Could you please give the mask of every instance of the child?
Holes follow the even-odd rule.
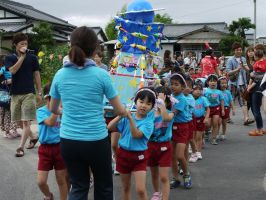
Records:
[[[108,67],[104,64],[102,63],[103,55],[102,51],[98,50],[98,52],[97,50],[94,57],[95,63],[96,61],[96,66],[97,66],[107,71],[108,71]]]
[[[116,169],[120,174],[122,183],[123,191],[123,199],[130,199],[131,179],[131,175],[134,175],[136,186],[136,191],[139,199],[144,200],[148,200],[145,183],[146,185],[146,170],[148,157],[147,144],[149,139],[153,132],[154,124],[154,115],[151,111],[155,104],[156,98],[155,92],[148,88],[141,88],[136,94],[134,101],[136,105],[136,113],[132,114],[128,110],[128,116],[125,118],[118,116],[109,123],[108,126],[109,131],[114,132],[120,132],[121,134],[119,141],[119,147],[116,153]]]
[[[203,140],[205,128],[208,123],[209,116],[210,112],[209,103],[206,97],[202,96],[202,94],[203,88],[201,84],[194,84],[193,89],[193,96],[195,99],[195,107],[193,111],[194,119],[193,118],[195,130],[195,140],[197,152],[196,153],[197,158],[201,160],[203,158],[201,152],[203,144]]]
[[[191,177],[188,169],[188,165],[185,153],[186,149],[186,145],[187,145],[190,139],[189,124],[189,118],[188,120],[189,112],[189,106],[186,98],[183,93],[184,90],[187,86],[185,81],[182,75],[178,74],[173,74],[170,79],[172,94],[175,99],[175,103],[173,107],[173,110],[175,114],[172,132],[173,133],[172,140],[173,151],[172,160],[172,167],[173,179],[170,184],[170,189],[177,188],[180,184],[178,177],[178,172],[177,161],[179,161],[184,174],[183,178],[184,180],[184,187],[189,190],[192,186]]]
[[[157,104],[157,108],[155,114],[154,126],[155,126],[153,133],[149,141],[148,146],[149,157],[148,164],[150,167],[152,179],[153,188],[155,192],[153,195],[152,199],[161,199],[168,200],[169,198],[170,187],[169,184],[169,176],[168,174],[171,163],[172,147],[170,142],[172,135],[172,127],[174,114],[171,110],[171,102],[170,97],[171,93],[170,89],[166,87],[161,86],[156,88],[156,92],[158,96]],[[160,178],[162,189],[162,193],[159,192],[159,180]]]
[[[0,106],[0,118],[1,116],[0,123],[1,129],[4,133],[4,137],[10,139],[18,137],[20,137],[20,133],[19,135],[17,131],[17,126],[16,122],[11,122],[11,119],[10,104],[4,106]],[[8,71],[4,65],[3,67],[4,61],[4,55],[0,55],[0,67],[1,65],[0,72],[0,76],[2,76],[4,77],[0,79],[4,81],[1,82],[1,89],[2,89],[9,92],[9,88],[11,88],[12,79],[12,75],[11,72]]]
[[[233,99],[231,92],[227,89],[228,87],[228,85],[226,77],[222,77],[218,79],[218,88],[222,93],[224,100],[224,116],[221,116],[219,124],[219,128],[222,123],[222,134],[217,137],[221,140],[223,140],[226,138],[225,134],[226,132],[227,124],[230,114],[230,109],[232,109],[232,114],[235,115]]]
[[[46,105],[38,109],[36,113],[39,130],[39,141],[41,145],[39,146],[38,153],[39,158],[38,165],[38,172],[37,179],[38,185],[40,189],[44,196],[44,200],[53,200],[54,198],[47,184],[48,175],[49,171],[55,169],[56,178],[60,193],[60,200],[67,200],[68,189],[66,175],[67,174],[65,165],[62,157],[60,151],[60,138],[59,134],[60,124],[60,116],[51,113],[49,109],[50,96],[49,95],[50,88],[50,84],[47,84],[44,88],[43,93],[44,91],[44,98],[46,101]]]
[[[216,139],[218,134],[219,128],[219,121],[220,115],[224,116],[225,115],[224,106],[224,98],[220,90],[216,89],[217,87],[218,78],[216,75],[212,74],[208,76],[207,80],[208,88],[204,91],[204,95],[208,100],[210,103],[210,110],[209,123],[212,129],[211,132],[211,141],[210,141],[212,145],[216,145],[218,144]]]
[[[186,98],[189,105],[189,116],[188,114],[189,125],[190,139],[189,143],[191,147],[192,151],[192,153],[189,159],[189,162],[191,162],[195,163],[198,159],[198,158],[196,154],[197,151],[194,138],[193,136],[194,134],[194,129],[193,116],[193,112],[195,105],[195,100],[193,96],[191,94],[193,85],[193,81],[191,77],[186,76],[185,79],[187,86],[184,91],[184,95]],[[189,145],[187,145],[186,152],[186,157],[188,160],[188,149]]]

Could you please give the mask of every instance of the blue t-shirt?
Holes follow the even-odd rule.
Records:
[[[178,111],[177,115],[175,112],[174,121],[174,122],[178,123],[182,123],[189,122],[189,105],[186,98],[183,93],[178,94],[180,95],[174,96],[172,97],[174,97],[176,101],[173,106],[173,110],[174,109]]]
[[[5,66],[2,66],[0,69],[0,74],[2,74],[4,76],[5,80],[11,79],[12,77],[12,76],[11,72],[7,70]]]
[[[150,114],[148,114],[145,118],[141,119],[137,119],[134,113],[132,115],[137,128],[143,133],[143,137],[139,138],[133,138],[130,131],[130,126],[129,119],[127,118],[122,118],[117,125],[117,127],[118,131],[122,134],[119,140],[119,146],[124,149],[130,151],[143,151],[147,149],[147,144],[149,139],[153,132],[154,126],[154,115]]]
[[[59,136],[60,128],[60,117],[58,117],[56,123],[53,127],[45,125],[44,121],[49,118],[52,114],[48,108],[46,107],[48,106],[44,106],[37,109],[36,113],[38,125],[39,133],[39,142],[42,144],[55,144],[60,142],[60,134]]]
[[[103,101],[104,95],[109,99],[111,99],[117,96],[117,92],[114,87],[109,74],[104,70],[96,66],[94,62],[88,59],[86,66],[82,68],[79,68],[72,64],[68,64],[58,71],[55,76],[51,88],[50,93],[51,97],[62,101],[63,112],[60,133],[60,137],[67,139],[83,141],[95,141],[103,139],[108,136],[107,130],[104,117]]]
[[[204,91],[204,95],[208,100],[210,104],[210,107],[215,107],[220,105],[222,100],[224,100],[224,98],[220,90],[216,89],[205,88],[207,89]]]
[[[205,116],[206,110],[210,105],[210,104],[207,99],[206,97],[202,96],[198,97],[195,101],[195,109],[193,111],[194,116],[197,118]]]
[[[229,107],[233,99],[231,92],[229,90],[228,90],[221,91],[222,94],[224,98],[224,105],[225,107]]]
[[[188,96],[185,96],[187,100],[189,106],[188,109],[189,109],[188,120],[191,121],[192,120],[192,116],[195,105],[195,101],[194,97],[190,94],[186,95]]]
[[[151,136],[150,141],[155,142],[163,142],[170,141],[172,136],[172,131],[173,119],[170,121],[163,121],[163,118],[160,114],[159,116],[155,116],[154,123],[154,130],[152,135]],[[168,114],[173,112],[168,110],[167,109]]]

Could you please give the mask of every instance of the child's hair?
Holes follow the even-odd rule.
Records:
[[[170,88],[165,86],[160,86],[155,89],[155,90],[158,96],[159,93],[163,93],[165,96],[166,94],[165,105],[168,110],[171,110],[172,106],[170,98],[171,92]]]
[[[188,75],[184,76],[184,78],[188,87],[190,84],[192,89],[193,87],[193,83],[194,83],[192,78]]]
[[[156,100],[156,95],[152,88],[145,87],[140,89],[136,92],[136,93],[134,101],[136,105],[138,99],[144,100],[146,97],[148,100],[148,102],[152,103],[152,108],[154,107]]]
[[[203,90],[203,86],[202,83],[201,83],[197,82],[199,83],[194,83],[193,88],[193,90],[200,89],[198,90]]]
[[[44,87],[43,92],[44,98],[48,98],[47,97],[49,98],[50,97],[49,92],[50,94],[51,83],[47,83]]]
[[[96,34],[91,28],[84,26],[76,28],[72,33],[70,38],[71,48],[69,53],[69,57],[70,61],[78,66],[83,66],[85,62],[85,59],[91,57],[93,54],[98,45],[98,39]]]
[[[207,79],[206,82],[208,83],[210,81],[214,81],[218,82],[218,77],[214,74],[210,74]]]
[[[201,85],[202,89],[204,86],[204,82],[203,84],[202,80],[198,79],[195,79],[193,83],[193,90],[195,85],[197,86]]]
[[[184,75],[176,73],[175,73],[171,75],[170,81],[175,80],[179,82],[185,89],[187,86],[186,82],[184,78]]]
[[[222,80],[226,80],[227,81],[226,77],[222,76],[224,77],[220,77],[218,80],[218,82],[217,89],[221,90],[221,82]]]
[[[258,44],[253,48],[257,51],[258,50],[262,50],[265,55],[266,53],[266,49],[264,45],[262,44]]]
[[[255,57],[259,58],[257,59],[262,59],[264,56],[264,50],[260,49],[256,49],[255,54],[254,52]]]
[[[97,50],[95,54],[99,56],[101,58],[103,58],[103,52],[101,50]]]
[[[19,42],[24,41],[28,41],[28,36],[26,34],[19,32],[17,33],[13,36],[12,44],[13,43],[15,45],[17,45]]]

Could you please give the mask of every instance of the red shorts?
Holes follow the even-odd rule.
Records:
[[[106,125],[107,125],[116,117],[105,117],[105,119]]]
[[[116,170],[122,174],[128,174],[134,171],[146,171],[148,158],[148,151],[129,151],[121,148],[121,147],[117,149],[116,156]]]
[[[192,119],[194,120],[195,131],[205,131],[206,127],[204,121],[205,117],[198,117],[200,118],[196,118]]]
[[[49,171],[54,169],[57,170],[62,170],[66,168],[62,157],[61,154],[60,148],[60,144],[58,143],[56,144],[41,144],[38,149],[38,154],[39,158],[38,165],[38,170],[41,171]]]
[[[189,124],[187,123],[173,123],[172,134],[173,134],[172,137],[172,141],[176,143],[182,143],[186,144],[188,143],[190,139]]]
[[[188,123],[188,129],[190,134],[189,139],[189,140],[193,139],[193,134],[195,130],[195,128],[193,120],[189,122]]]
[[[170,141],[166,142],[149,142],[148,145],[148,154],[149,152],[148,166],[153,167],[157,166],[162,167],[169,167],[171,166],[172,152],[172,146],[170,142]]]
[[[228,106],[224,107],[225,114],[223,117],[221,113],[221,118],[224,119],[228,119],[230,116],[230,107],[226,107]]]
[[[220,106],[216,106],[214,107],[210,107],[210,113],[209,117],[211,118],[212,116],[216,115],[220,116],[221,114],[221,107]]]

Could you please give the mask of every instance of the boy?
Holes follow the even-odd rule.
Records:
[[[56,180],[59,188],[60,194],[60,200],[67,200],[68,189],[66,177],[66,170],[65,165],[62,158],[60,150],[60,138],[59,134],[60,124],[60,116],[51,113],[49,109],[50,96],[49,95],[50,88],[50,84],[47,84],[44,88],[44,98],[46,101],[46,105],[38,109],[36,113],[37,115],[37,119],[39,130],[39,141],[41,145],[39,146],[38,153],[39,160],[38,163],[38,172],[37,179],[38,185],[41,191],[44,195],[44,200],[53,200],[53,194],[50,192],[48,184],[47,185],[48,174],[50,170],[55,169]]]

